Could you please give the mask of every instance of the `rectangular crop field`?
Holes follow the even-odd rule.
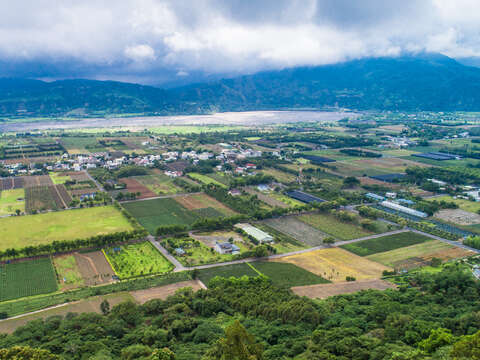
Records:
[[[255,277],[259,275],[258,273],[245,263],[239,263],[241,264],[236,264],[216,267],[198,270],[198,277],[204,284],[208,286],[208,282],[213,278],[217,276],[228,278],[231,277],[241,277],[245,275],[251,277]]]
[[[368,236],[374,233],[364,229],[360,226],[356,224],[351,223],[343,222],[337,219],[333,215],[327,214],[308,214],[299,216],[298,219],[329,235],[342,240],[349,240],[353,239]]]
[[[25,188],[25,197],[26,201],[25,204],[25,208],[26,212],[31,213],[35,211],[54,210],[58,209],[57,203],[55,200],[55,194],[53,186],[45,186],[34,186]]]
[[[299,241],[311,246],[317,246],[322,244],[323,240],[326,236],[324,233],[302,221],[298,220],[297,216],[287,216],[285,217],[268,219],[263,221],[261,221],[274,229],[290,236]]]
[[[45,213],[35,215],[19,216],[4,218],[0,219],[0,251],[10,248],[22,248],[30,245],[35,246],[42,244],[47,244],[54,241],[82,239],[97,235],[133,230],[132,226],[124,216],[114,206],[103,206],[96,207]]]
[[[293,287],[291,291],[300,296],[306,296],[310,298],[316,298],[323,299],[332,296],[354,293],[363,290],[372,289],[379,290],[394,289],[395,285],[387,281],[381,280],[367,280],[363,281],[347,282],[325,284]]]
[[[222,187],[226,188],[226,185],[218,181],[213,178],[203,174],[197,173],[188,173],[188,176],[195,180],[196,180],[200,182],[205,185],[212,184]]]
[[[296,181],[296,176],[292,174],[272,168],[266,168],[268,169],[264,169],[260,170],[266,175],[268,175],[272,176],[278,181],[282,183],[290,183]]]
[[[117,275],[122,279],[139,276],[163,273],[167,272],[173,269],[173,265],[149,242],[145,242],[108,248],[104,250],[105,255]]]
[[[327,248],[281,258],[275,261],[291,263],[331,281],[336,282],[346,281],[346,276],[354,276],[357,280],[368,279],[377,279],[381,277],[384,270],[393,270],[390,268],[354,254],[340,248]]]
[[[17,209],[23,213],[25,210],[25,194],[24,189],[13,189],[11,190],[6,190],[0,191],[0,216],[12,214],[15,214]]]
[[[441,201],[443,200],[448,202],[452,202],[456,203],[459,207],[461,209],[469,212],[476,213],[480,210],[480,202],[478,202],[462,199],[457,199],[447,195],[446,196],[442,196],[431,198],[425,199],[428,201]]]
[[[57,290],[57,284],[54,269],[50,258],[42,258],[32,260],[0,265],[0,301],[4,301],[23,297],[54,292]]]
[[[205,194],[196,194],[194,195],[179,196],[172,198],[166,198],[128,202],[124,204],[125,209],[141,223],[149,232],[153,234],[159,226],[176,224],[179,225],[191,225],[198,219],[206,217],[208,218],[234,215],[236,213],[221,203]]]
[[[440,253],[453,248],[453,246],[437,240],[429,240],[431,241],[423,242],[418,244],[389,251],[374,254],[367,257],[369,259],[391,267],[397,267],[406,260],[416,258],[415,261],[420,262],[422,258],[427,257],[431,259],[431,254]]]
[[[274,284],[285,287],[300,286],[318,284],[328,283],[331,282],[318,275],[312,273],[302,268],[290,263],[273,262],[267,261],[269,262],[260,262],[248,263],[251,265],[260,273],[270,278]]]
[[[103,251],[95,251],[91,252],[83,253],[77,252],[74,254],[79,271],[86,285],[90,286],[108,283],[112,281],[112,278],[115,273],[111,266],[105,257]]]
[[[397,249],[400,248],[422,243],[433,240],[430,237],[412,232],[404,232],[402,233],[385,236],[357,242],[341,246],[342,248],[360,256],[365,256]]]
[[[54,257],[53,261],[57,275],[59,286],[61,290],[66,290],[75,288],[84,285],[84,280],[80,272],[75,255],[62,255]]]
[[[142,176],[137,176],[133,178],[145,186],[149,189],[156,194],[161,195],[167,195],[174,194],[180,192],[180,189],[173,183],[173,179],[167,175],[163,174],[153,173],[155,174]]]
[[[54,185],[55,184],[66,184],[64,183],[71,180],[70,176],[64,173],[58,172],[50,172],[49,175]]]

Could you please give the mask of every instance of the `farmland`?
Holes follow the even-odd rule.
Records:
[[[25,189],[25,208],[26,212],[31,213],[36,211],[40,211],[52,209],[52,210],[57,209],[57,204],[53,195],[52,190],[53,186],[35,186],[33,187],[29,187]]]
[[[290,183],[295,181],[296,180],[296,176],[292,174],[286,172],[271,168],[267,168],[269,169],[262,169],[263,174],[272,176],[278,181],[284,183]]]
[[[17,209],[18,210],[23,213],[25,210],[25,194],[24,189],[14,189],[10,190],[6,190],[0,191],[0,216],[12,214],[15,214]]]
[[[226,187],[226,185],[213,178],[203,174],[197,173],[189,173],[188,176],[193,179],[200,182],[205,185],[212,184],[223,187]]]
[[[431,241],[431,238],[427,237],[427,236],[411,232],[404,232],[398,234],[390,235],[382,237],[365,240],[341,246],[342,248],[360,256],[365,256],[397,249],[400,248]]]
[[[145,186],[151,191],[158,195],[167,195],[174,194],[180,192],[180,189],[173,183],[173,179],[163,174],[154,173],[156,174],[133,177],[134,179],[140,183]]]
[[[442,220],[446,222],[451,223],[458,225],[471,225],[480,224],[480,215],[476,213],[469,212],[461,209],[445,209],[438,211],[434,214],[435,218]]]
[[[280,218],[275,218],[264,220],[263,222],[272,228],[288,235],[299,241],[311,246],[317,246],[322,244],[323,240],[326,236],[325,234],[313,227],[300,220],[295,216],[288,216]]]
[[[383,280],[363,280],[365,281],[346,282],[342,282],[329,284],[325,284],[304,286],[300,286],[292,288],[292,291],[299,296],[306,296],[310,298],[315,298],[322,299],[338,295],[354,293],[363,290],[373,289],[376,290],[383,290],[396,288],[393,284]]]
[[[75,259],[78,266],[79,273],[80,273],[85,284],[90,286],[108,283],[112,281],[112,277],[115,273],[106,259],[102,251],[85,252],[78,252],[74,254]]]
[[[78,267],[77,261],[74,255],[61,255],[53,258],[53,262],[56,272],[60,289],[65,290],[75,288],[84,285],[84,280],[82,276]]]
[[[341,221],[337,219],[332,215],[328,214],[308,214],[299,216],[298,219],[329,235],[333,236],[342,240],[349,240],[366,236],[370,235],[374,233],[364,229],[358,225]]]
[[[11,217],[0,219],[0,251],[10,248],[22,248],[26,246],[33,245],[47,244],[54,241],[82,239],[101,234],[104,234],[134,230],[127,219],[113,206],[96,207],[71,210],[16,217]]]
[[[165,198],[130,202],[123,204],[127,211],[139,221],[149,232],[153,234],[159,226],[176,224],[179,225],[190,225],[200,218],[205,217],[211,217],[226,216],[235,213],[222,204],[204,194],[196,194],[194,195],[179,196],[174,198]]]
[[[327,248],[306,253],[284,257],[275,261],[291,263],[333,282],[345,281],[346,277],[349,276],[356,278],[358,280],[380,278],[384,270],[391,270],[391,268],[385,266],[356,255],[340,248]]]
[[[66,184],[64,183],[71,180],[70,176],[67,175],[63,173],[57,172],[50,172],[49,175],[53,183],[53,184],[57,185],[58,184]]]
[[[0,264],[0,301],[4,301],[24,297],[53,292],[57,290],[57,286],[54,269],[50,258],[41,258],[39,259],[31,260],[6,264]]]
[[[432,241],[423,242],[418,244],[400,248],[393,250],[374,254],[367,257],[369,259],[380,263],[390,267],[399,268],[405,268],[416,267],[426,265],[426,262],[437,254],[440,259],[440,254],[455,248],[451,245],[437,240],[430,240]],[[445,253],[442,257],[449,258]]]
[[[455,198],[452,197],[447,195],[448,196],[440,196],[432,198],[425,200],[432,201],[441,201],[443,200],[448,202],[452,202],[456,203],[459,207],[461,209],[469,212],[476,213],[480,210],[480,202],[477,202],[463,199]]]
[[[173,269],[173,265],[157,251],[150,242],[139,243],[108,248],[104,250],[104,254],[117,275],[122,279],[153,274],[165,273]]]
[[[213,278],[217,276],[228,278],[231,277],[241,277],[245,275],[251,277],[255,277],[259,275],[257,272],[245,263],[239,263],[241,264],[236,264],[216,267],[212,268],[202,269],[198,271],[198,277],[202,282],[208,286],[209,281]]]
[[[157,194],[144,185],[135,178],[124,178],[120,180],[120,182],[126,185],[126,190],[131,193],[139,194],[136,199],[144,199],[148,198],[155,197]]]
[[[329,281],[302,268],[289,263],[269,262],[258,262],[250,263],[257,271],[271,279],[276,285],[285,287],[300,286],[328,283]]]

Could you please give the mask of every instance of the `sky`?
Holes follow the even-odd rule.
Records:
[[[480,59],[480,2],[475,0],[231,0],[17,0],[0,0],[0,77],[28,77],[49,80],[71,78],[107,79],[161,85],[172,83],[184,83],[290,67],[322,65],[369,57],[398,56],[406,53],[435,52],[459,59]]]

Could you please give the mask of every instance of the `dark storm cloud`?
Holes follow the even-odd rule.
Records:
[[[23,76],[49,78],[76,77],[127,79],[151,83],[172,81],[176,78],[187,79],[192,75],[217,76],[224,74],[249,73],[260,70],[302,65],[318,65],[371,56],[394,56],[406,52],[426,51],[437,52],[460,58],[477,58],[480,53],[480,45],[477,34],[480,30],[480,4],[472,0],[407,0],[397,1],[375,0],[228,0],[125,0],[119,1],[97,0],[21,0],[14,2],[0,0],[0,76]]]

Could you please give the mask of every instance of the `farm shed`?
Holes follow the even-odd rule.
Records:
[[[240,248],[237,246],[228,242],[220,243],[217,242],[214,247],[215,251],[221,254],[237,254],[240,252]]]
[[[249,224],[246,224],[240,223],[235,225],[235,227],[243,230],[243,231],[257,240],[262,243],[271,242],[273,242],[274,238],[270,235],[259,229]]]
[[[368,193],[364,195],[366,196],[364,197],[368,197],[366,198],[377,201],[381,201],[385,200],[385,197],[378,195],[374,193]]]
[[[387,208],[405,213],[411,215],[416,216],[421,218],[425,218],[429,215],[423,212],[412,209],[389,201],[384,201],[379,204]]]
[[[298,190],[295,190],[288,192],[285,194],[294,199],[301,201],[305,203],[319,202],[323,202],[326,201],[322,199],[307,193]]]
[[[418,157],[425,158],[433,160],[441,161],[450,160],[460,159],[460,156],[456,155],[446,154],[448,153],[434,152],[426,152],[428,153],[423,153],[413,154],[413,156]]]
[[[313,155],[305,155],[302,157],[310,161],[315,164],[329,162],[335,162],[336,160],[324,157]]]

